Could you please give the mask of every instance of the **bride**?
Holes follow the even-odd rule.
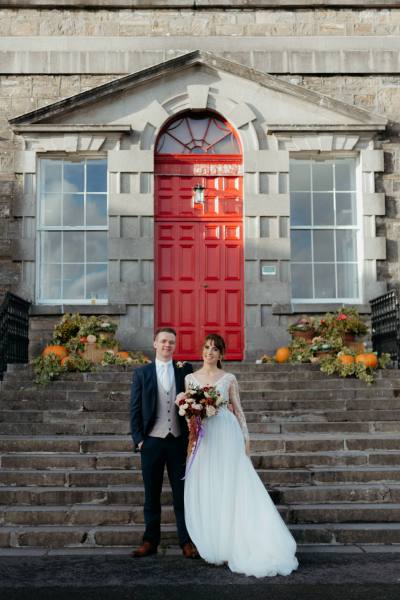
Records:
[[[225,401],[219,408],[217,415],[203,420],[205,434],[187,473],[185,483],[185,519],[189,534],[203,559],[217,565],[227,563],[232,572],[260,577],[290,574],[299,565],[295,556],[296,544],[265,489],[250,460],[249,436],[239,397],[238,384],[234,375],[222,370],[221,361],[225,352],[225,344],[223,338],[215,333],[205,337],[203,348],[203,367],[185,377],[186,388],[209,385],[216,386]],[[233,406],[233,414],[228,408],[228,402]]]

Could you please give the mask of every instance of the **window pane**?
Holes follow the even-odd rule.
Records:
[[[57,194],[42,194],[39,199],[41,207],[41,220],[42,225],[49,226],[61,226],[61,195]]]
[[[336,298],[335,273],[335,265],[330,263],[326,263],[324,264],[314,264],[315,290],[315,298]]]
[[[63,193],[78,193],[84,191],[84,162],[70,162],[64,161],[63,182]]]
[[[63,226],[84,226],[84,194],[64,194],[63,199]]]
[[[327,225],[334,225],[334,212],[333,193],[313,193],[313,213],[314,225],[318,226]]]
[[[338,297],[343,298],[357,298],[359,294],[358,289],[358,269],[357,264],[337,264],[338,276]]]
[[[61,193],[62,187],[62,161],[58,160],[54,160],[42,159],[40,163],[40,187],[42,191],[46,191],[48,193]]]
[[[87,262],[105,262],[108,260],[107,241],[107,232],[87,232],[86,244],[86,248]]]
[[[77,232],[71,231],[73,232],[63,232],[63,261],[72,263],[79,262],[84,263],[84,232],[82,231]]]
[[[340,193],[340,192],[336,194],[336,221],[338,226],[343,225],[354,225],[357,223],[356,200],[356,193]]]
[[[48,299],[52,299],[56,300],[61,299],[61,264],[51,264],[43,263],[41,267],[41,294],[42,298]]]
[[[357,252],[356,235],[356,231],[352,230],[337,230],[336,233],[337,259],[338,262],[345,261],[357,261]]]
[[[295,298],[313,298],[312,272],[312,264],[291,264],[292,284],[292,296]]]
[[[334,230],[318,230],[313,232],[314,256],[314,261],[319,262],[332,262],[335,260],[334,253]]]
[[[52,232],[43,232],[41,235],[42,247],[41,258],[44,263],[61,263],[61,232],[55,231],[56,232],[50,231]]]
[[[311,225],[311,194],[304,192],[292,192],[290,196],[290,206],[291,224],[294,226],[302,226]]]
[[[293,261],[311,261],[311,232],[303,230],[291,230],[291,256]]]
[[[107,162],[104,158],[100,160],[87,160],[87,177],[86,192],[107,192]]]
[[[84,299],[84,264],[69,264],[64,266],[63,271],[63,299]]]
[[[311,165],[310,161],[304,161],[292,160],[290,163],[290,191],[311,191]]]
[[[86,278],[86,298],[107,299],[107,264],[100,264],[96,265],[87,265]]]
[[[356,189],[355,177],[356,171],[355,166],[355,160],[351,159],[338,159],[335,163],[335,184],[336,190],[352,191]]]
[[[312,164],[312,173],[313,189],[314,191],[333,190],[333,161],[315,162],[315,160]]]
[[[91,226],[103,226],[107,225],[107,195],[96,194],[98,195],[87,195],[86,204],[86,225]]]

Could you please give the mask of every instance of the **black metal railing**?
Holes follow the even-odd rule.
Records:
[[[27,301],[9,292],[8,291],[0,308],[0,379],[3,379],[3,374],[6,370],[9,363],[28,363],[29,329],[29,312],[30,302]]]
[[[400,366],[400,308],[399,293],[394,289],[389,292],[370,301],[371,307],[371,322],[373,350],[379,353],[386,352],[390,354],[394,364],[398,369]]]

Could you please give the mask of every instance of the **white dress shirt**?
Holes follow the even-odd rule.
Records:
[[[166,391],[169,391],[172,385],[173,380],[174,376],[174,371],[173,364],[172,360],[165,362],[161,361],[156,358],[155,361],[157,377],[163,386]]]

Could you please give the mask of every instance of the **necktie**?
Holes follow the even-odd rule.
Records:
[[[163,388],[168,391],[170,388],[171,384],[170,380],[169,369],[167,364],[164,364],[162,368],[161,381]]]

